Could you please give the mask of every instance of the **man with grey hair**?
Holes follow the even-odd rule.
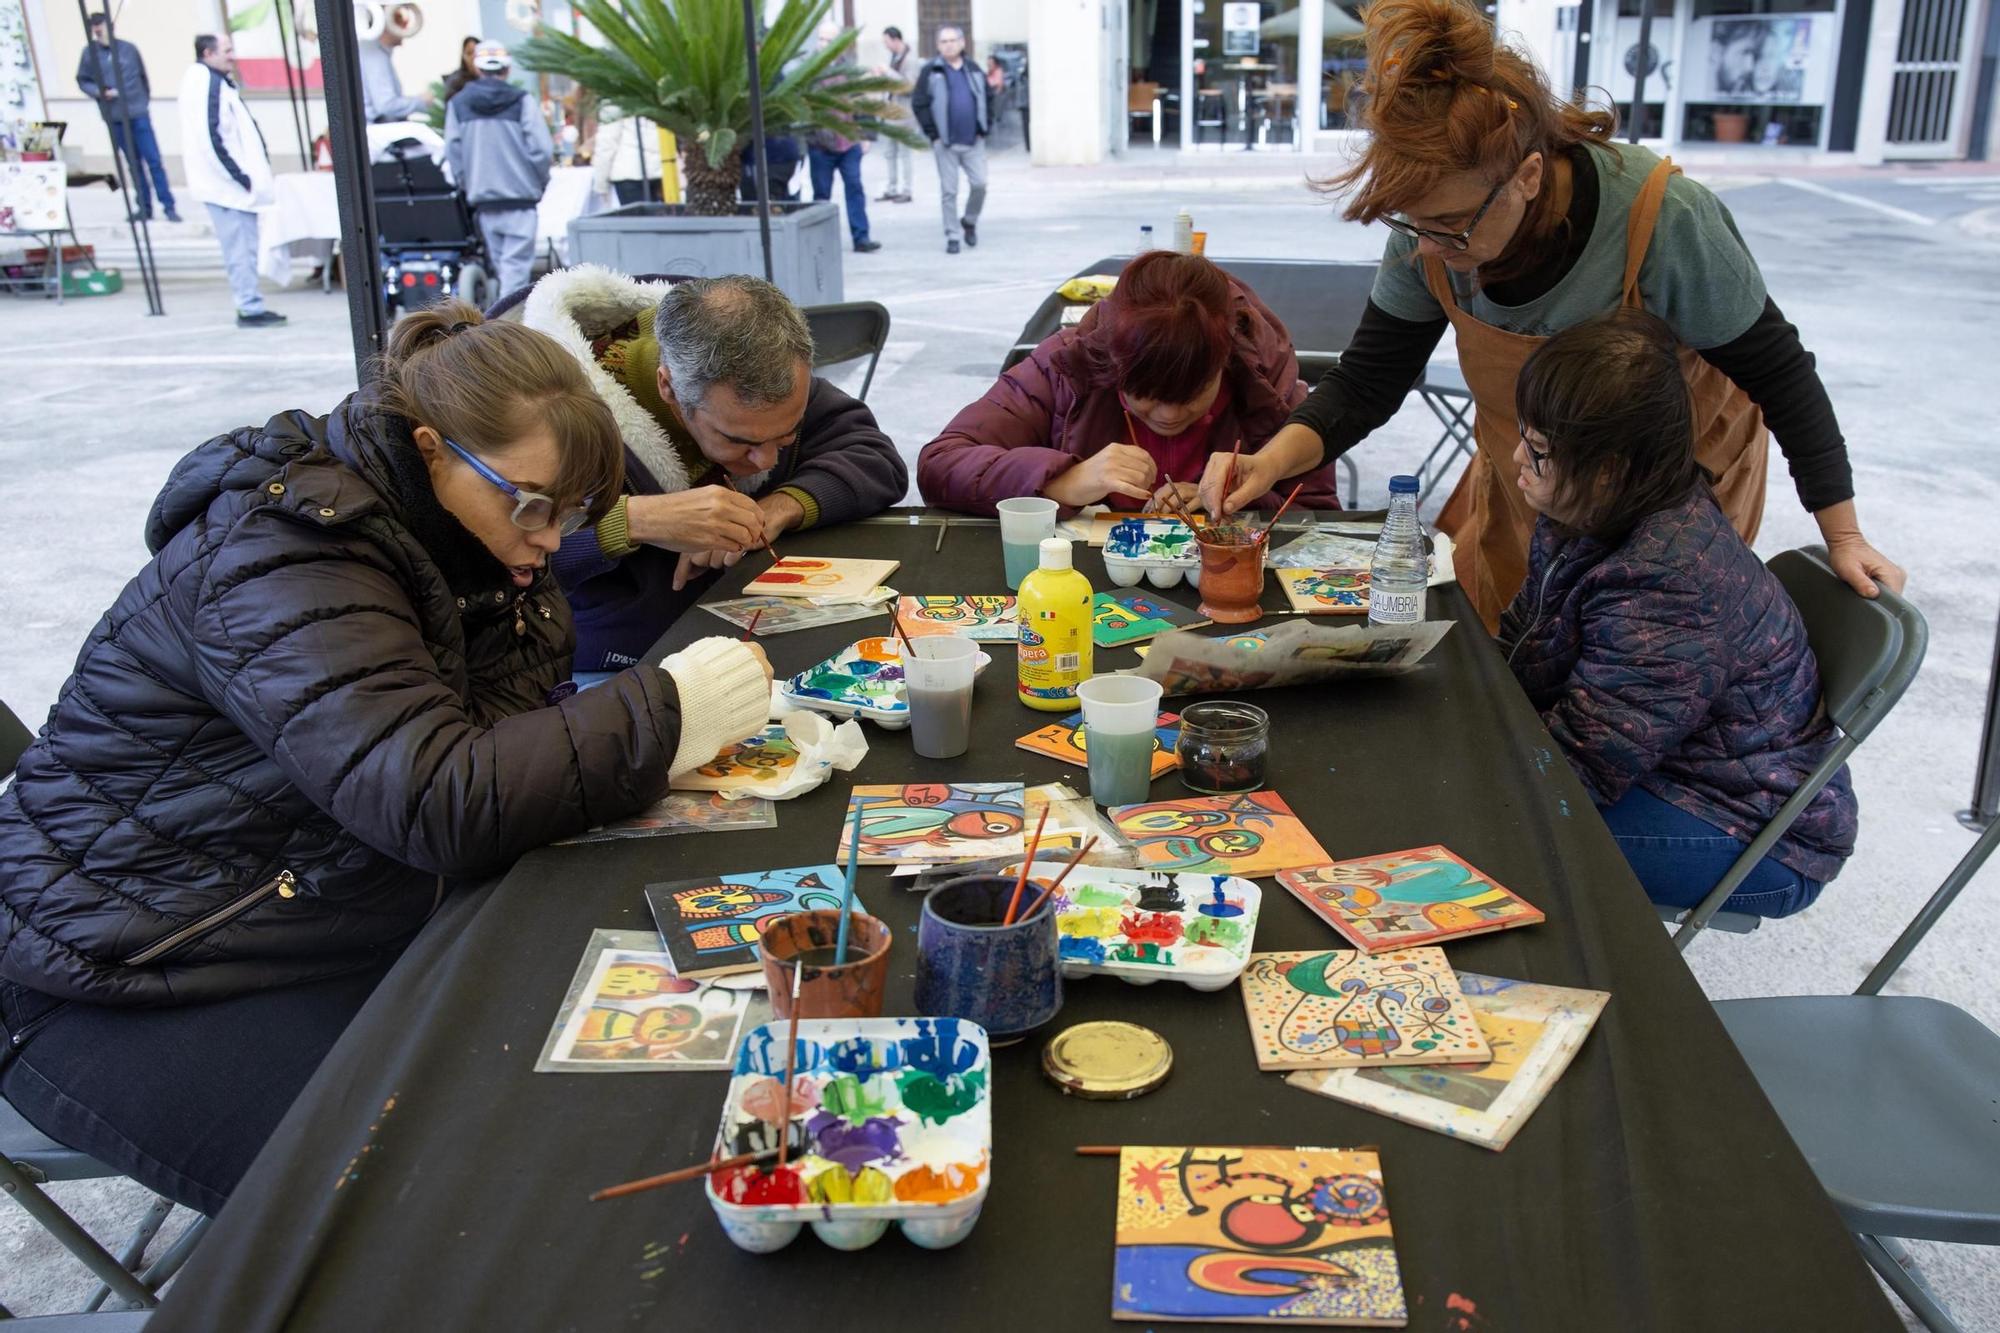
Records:
[[[965,246],[978,245],[977,223],[986,197],[987,161],[983,142],[990,130],[986,79],[965,57],[966,41],[962,28],[941,25],[936,34],[938,56],[924,64],[915,82],[910,109],[931,143],[939,174],[942,212],[947,254],[961,253],[961,238]],[[957,206],[958,179],[962,169],[970,187],[963,216]]]
[[[575,611],[578,676],[628,667],[711,585],[717,572],[784,533],[863,518],[901,502],[908,488],[907,467],[866,406],[812,373],[813,341],[802,314],[777,287],[741,274],[668,283],[634,278],[582,264],[547,276],[509,313],[568,346],[617,420],[626,448],[625,493],[599,523],[566,538],[551,564]]]

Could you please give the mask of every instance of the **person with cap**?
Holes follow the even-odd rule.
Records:
[[[90,40],[81,56],[76,77],[82,93],[96,101],[110,133],[115,155],[123,160],[137,196],[135,219],[150,221],[153,214],[153,193],[156,188],[166,221],[180,223],[174,196],[149,114],[150,82],[138,47],[125,39],[114,39],[106,13],[96,12],[88,17]]]
[[[195,62],[182,77],[177,99],[188,192],[205,205],[222,252],[240,327],[264,327],[286,324],[286,316],[266,308],[258,286],[259,211],[275,202],[274,178],[265,142],[233,83],[235,67],[232,39],[227,35],[202,34],[194,39]]]
[[[538,228],[537,206],[549,182],[553,158],[553,140],[536,102],[507,80],[511,60],[503,45],[482,42],[472,60],[480,76],[446,104],[445,151],[453,176],[474,212],[501,292],[512,293],[530,285]]]
[[[433,104],[433,96],[428,90],[416,95],[405,95],[393,61],[393,53],[414,30],[415,21],[408,13],[415,6],[393,6],[386,15],[381,32],[375,38],[361,41],[358,46],[357,63],[361,76],[365,119],[372,124],[410,120]]]

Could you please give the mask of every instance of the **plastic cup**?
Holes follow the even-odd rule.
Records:
[[[1158,712],[1163,690],[1160,681],[1124,675],[1095,676],[1078,686],[1091,800],[1106,807],[1142,803],[1149,796]]]
[[[904,653],[903,666],[907,690],[913,746],[917,755],[929,758],[949,758],[964,754],[969,747],[972,694],[979,649],[971,640],[956,634],[916,637]]]
[[[892,935],[889,927],[877,918],[856,912],[849,924],[847,963],[837,962],[837,945],[840,913],[836,910],[811,910],[774,917],[767,921],[759,934],[759,954],[774,1013],[778,1019],[790,1019],[794,972],[802,965],[804,970],[799,986],[799,1013],[802,1018],[864,1018],[881,1016]]]
[[[1039,565],[1039,541],[1055,535],[1058,513],[1057,501],[1043,497],[1019,497],[1000,501],[996,506],[1005,561],[1006,585],[1011,590],[1018,590],[1022,580]]]

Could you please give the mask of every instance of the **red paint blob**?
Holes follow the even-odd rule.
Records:
[[[799,1205],[808,1201],[800,1173],[794,1168],[788,1167],[766,1171],[753,1166],[732,1169],[714,1174],[717,1195],[727,1203],[749,1205]]]

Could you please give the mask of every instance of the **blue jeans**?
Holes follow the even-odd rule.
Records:
[[[1617,803],[1599,810],[1648,896],[1655,903],[1677,907],[1694,907],[1712,890],[1749,844],[1634,786]],[[1822,882],[1810,880],[1770,855],[1757,864],[1725,903],[1725,910],[1766,917],[1784,917],[1810,906],[1820,893]]]
[[[136,197],[136,210],[142,214],[151,214],[153,207],[153,189],[157,189],[161,205],[167,213],[176,213],[176,204],[149,114],[141,114],[128,123],[117,119],[108,122],[116,150],[124,160]],[[154,183],[151,188],[146,175],[149,169]]]
[[[813,145],[808,151],[814,201],[828,200],[831,196],[833,175],[838,171],[845,185],[847,219],[852,239],[857,244],[870,238],[866,196],[862,181],[862,147],[855,143],[842,152],[833,152]]]
[[[267,309],[259,288],[258,266],[259,246],[259,217],[256,213],[211,203],[206,205],[223,257],[237,312],[242,315],[256,315]]]

